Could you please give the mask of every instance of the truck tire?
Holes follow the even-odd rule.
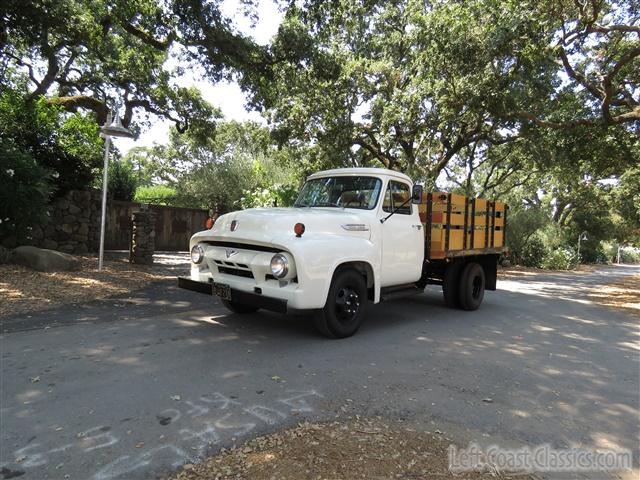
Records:
[[[460,308],[460,272],[463,266],[460,262],[452,262],[447,267],[444,274],[443,283],[443,294],[446,306],[450,308]]]
[[[478,309],[483,300],[485,288],[485,274],[483,269],[478,263],[469,263],[464,268],[460,277],[460,286],[459,299],[461,307],[465,310],[471,311]]]
[[[330,338],[346,338],[356,333],[364,320],[367,304],[367,290],[365,277],[354,269],[345,269],[337,272],[332,281],[324,308],[314,313],[314,325],[319,332]]]
[[[258,307],[253,306],[239,303],[229,300],[221,299],[222,304],[228,309],[232,312],[238,314],[244,314],[253,313],[257,311]]]

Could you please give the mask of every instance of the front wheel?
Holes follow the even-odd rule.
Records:
[[[331,284],[325,305],[322,309],[316,312],[314,316],[314,323],[317,330],[326,336],[332,338],[346,338],[356,333],[364,319],[367,303],[367,290],[365,278],[357,270],[347,269],[336,273]]]
[[[235,302],[231,300],[221,299],[222,304],[233,313],[242,314],[255,313],[258,309],[258,307],[248,305]]]
[[[478,309],[483,300],[485,288],[485,276],[483,268],[478,263],[469,263],[464,268],[460,277],[460,283],[459,300],[462,308],[469,311]]]

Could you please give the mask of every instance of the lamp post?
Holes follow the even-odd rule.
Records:
[[[585,241],[588,240],[588,236],[586,231],[584,231],[579,235],[578,242],[578,258],[579,262],[580,260],[581,241]]]
[[[121,124],[118,113],[119,105],[116,105],[115,114],[115,121],[112,122],[112,114],[109,112],[104,126],[100,127],[101,135],[105,140],[104,164],[103,169],[102,201],[101,210],[101,228],[100,233],[99,256],[98,271],[102,271],[103,267],[105,230],[106,220],[106,208],[107,198],[108,176],[109,153],[111,137],[119,137],[132,138],[133,134]]]

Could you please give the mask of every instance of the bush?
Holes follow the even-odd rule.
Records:
[[[519,264],[528,267],[534,267],[539,268],[547,253],[547,249],[541,239],[536,236],[529,239],[527,243],[523,245],[520,253]]]
[[[545,227],[550,221],[547,213],[538,207],[524,208],[516,206],[509,212],[509,216],[507,222],[507,243],[512,256],[515,262],[524,265],[523,260],[524,257],[531,257],[531,254],[536,254],[531,249],[539,248],[540,242],[532,239],[537,236],[539,241],[539,231]],[[542,259],[543,254],[539,256]],[[528,265],[531,266],[539,266],[537,265]],[[533,240],[534,243],[530,245]]]
[[[621,263],[632,264],[640,264],[640,252],[634,250],[628,249],[621,250],[620,259]]]
[[[51,175],[49,171],[39,165],[32,156],[18,148],[11,140],[0,138],[0,158],[2,158],[2,165],[0,169],[0,240],[5,246],[12,247],[21,243],[29,243],[31,228],[45,217],[48,201],[52,192],[52,186],[50,180]]]
[[[137,186],[137,177],[130,162],[113,161],[109,166],[108,191],[115,200],[131,201],[133,199]]]
[[[245,190],[240,201],[242,208],[269,207],[277,206],[282,207],[292,206],[297,196],[297,189],[289,185],[280,185],[276,184],[269,188],[258,188],[251,190]]]
[[[176,189],[165,185],[155,185],[151,186],[142,186],[137,188],[135,193],[134,200],[138,202],[157,205],[176,205],[176,201],[177,193]]]
[[[559,248],[551,250],[546,254],[541,264],[543,268],[551,270],[570,270],[575,268],[579,263],[579,259],[576,251],[568,247],[559,247]]]
[[[60,107],[50,105],[43,99],[32,102],[26,101],[26,90],[0,89],[0,138],[7,142],[11,142],[16,149],[28,155],[42,168],[56,174],[49,178],[55,195],[61,195],[71,189],[83,189],[92,183],[94,174],[93,170],[101,165],[103,140],[99,136],[99,128],[91,115],[74,114],[64,113]]]

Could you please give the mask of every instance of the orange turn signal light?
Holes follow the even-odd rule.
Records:
[[[302,236],[305,231],[305,225],[301,223],[296,223],[294,227],[294,232],[298,238]]]

